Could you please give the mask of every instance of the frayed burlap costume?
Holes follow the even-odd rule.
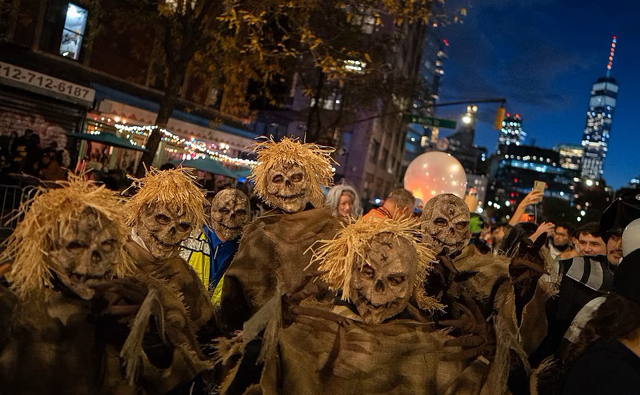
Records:
[[[12,261],[12,270],[7,276],[12,284],[12,289],[22,298],[52,286],[53,274],[45,253],[53,248],[54,234],[62,223],[77,219],[85,209],[93,209],[111,222],[119,240],[126,239],[127,230],[122,221],[122,209],[121,202],[113,192],[86,182],[70,174],[68,182],[58,184],[62,187],[45,192],[42,188],[35,197],[23,205],[19,215],[25,216],[8,239],[0,261]],[[121,276],[132,272],[133,268],[129,260],[125,259],[123,244],[119,243],[119,264],[111,274]]]
[[[272,139],[256,144],[254,151],[258,157],[259,165],[254,167],[250,177],[255,183],[255,193],[272,207],[279,207],[279,201],[270,189],[271,180],[269,180],[270,171],[288,165],[297,165],[305,168],[307,180],[300,180],[306,183],[308,201],[316,208],[322,207],[325,199],[323,187],[329,186],[333,179],[332,167],[335,163],[331,157],[333,149],[309,143],[303,144],[296,140],[284,137],[280,142],[276,142]]]
[[[510,274],[510,265],[513,258],[497,255],[483,255],[473,246],[467,246],[452,263],[457,270],[470,276],[460,281],[454,281],[447,293],[449,300],[458,299],[463,293],[467,293],[481,305],[493,300],[493,306],[484,306],[494,312],[489,319],[494,327],[496,338],[496,349],[487,383],[488,392],[482,392],[488,394],[505,392],[510,371],[514,366],[530,374],[530,368],[526,358],[535,350],[546,335],[545,301],[553,295],[553,287],[545,282],[540,280],[536,283],[530,299],[524,301],[521,313],[517,313],[516,305],[519,297],[514,291],[515,285]]]
[[[40,190],[36,197],[21,207],[24,218],[10,238],[2,257],[13,262],[9,278],[12,290],[0,287],[0,394],[116,394],[165,393],[183,381],[188,380],[210,365],[198,358],[195,337],[174,324],[188,320],[179,299],[164,300],[153,285],[125,277],[134,271],[123,249],[127,234],[119,197],[109,190],[87,183],[71,175],[70,180],[49,191]],[[155,327],[148,325],[151,317],[155,318]],[[142,306],[132,306],[134,298]],[[117,275],[122,279],[111,279]]]
[[[286,290],[302,279],[304,268],[310,263],[311,253],[306,250],[318,240],[331,239],[340,227],[340,223],[323,204],[322,188],[329,185],[331,178],[331,150],[322,148],[314,144],[305,144],[286,138],[281,142],[267,141],[257,145],[259,164],[253,168],[252,178],[256,181],[255,192],[275,208],[247,226],[243,234],[238,251],[224,278],[219,322],[225,332],[241,329],[243,323],[263,306],[275,293],[279,281]],[[310,208],[307,203],[311,203],[315,209]]]
[[[416,275],[414,296],[418,305],[422,310],[429,311],[437,310],[444,307],[433,298],[426,295],[422,286],[428,269],[435,258],[435,254],[427,245],[418,242],[420,235],[416,222],[412,219],[396,220],[384,220],[374,219],[369,221],[360,220],[340,230],[335,238],[330,242],[325,242],[314,250],[312,262],[318,265],[318,270],[325,272],[319,277],[329,284],[330,289],[337,291],[342,291],[341,296],[342,300],[348,301],[352,293],[351,289],[352,277],[355,273],[361,271],[366,262],[366,251],[371,248],[372,241],[377,235],[390,234],[395,239],[401,240],[408,244],[410,249],[415,250],[417,256],[416,267]]]
[[[229,372],[220,389],[222,394],[298,394],[309,395],[332,394],[478,394],[483,388],[489,367],[486,360],[478,359],[471,361],[445,361],[442,357],[461,350],[455,347],[445,347],[444,342],[454,339],[438,329],[425,316],[414,319],[395,316],[381,324],[368,324],[320,309],[298,305],[307,289],[302,286],[302,291],[275,297],[245,325],[245,331],[232,340],[220,340],[220,362]],[[410,225],[410,221],[365,221],[361,220],[339,232],[335,239],[316,249],[314,260],[323,271],[321,275],[331,288],[342,292],[343,296],[353,294],[350,290],[351,277],[364,268],[371,248],[380,237],[389,243],[388,235],[398,242],[386,251],[392,254],[395,248],[409,248],[417,259],[407,264],[421,274],[411,287],[421,285],[433,254],[426,246],[417,242],[415,228]],[[427,309],[438,308],[437,303],[423,295],[421,306]],[[255,362],[264,362],[264,369],[256,374]]]
[[[506,391],[510,370],[515,367],[527,374],[529,373],[528,355],[534,351],[546,334],[545,302],[553,293],[553,285],[539,278],[550,267],[551,261],[542,259],[537,252],[529,251],[526,243],[520,247],[517,254],[512,257],[480,254],[474,246],[468,246],[451,254],[452,249],[448,248],[455,240],[461,247],[468,244],[468,231],[462,239],[440,241],[442,234],[434,236],[435,230],[424,236],[428,242],[438,244],[442,250],[438,258],[437,268],[427,277],[426,285],[428,289],[432,283],[438,284],[437,289],[428,292],[433,295],[440,295],[439,300],[447,306],[445,318],[459,319],[461,312],[456,306],[467,294],[472,302],[482,306],[484,319],[493,325],[496,341],[495,353],[484,393],[502,393]],[[443,205],[441,212],[449,210],[448,205],[454,205],[458,210],[462,208],[465,212],[455,214],[468,224],[469,212],[463,201],[452,194],[435,196],[427,205]],[[421,219],[423,230],[438,229],[438,221],[441,221],[442,214],[437,214],[438,210],[428,210],[426,205]],[[445,236],[451,238],[456,232],[450,231]]]
[[[137,192],[125,205],[127,225],[132,227],[134,239],[130,239],[126,245],[126,250],[133,260],[138,270],[160,281],[166,282],[179,293],[195,327],[199,328],[213,316],[213,307],[205,287],[194,270],[179,255],[179,244],[186,239],[194,229],[202,229],[205,219],[204,207],[207,203],[203,191],[199,189],[188,169],[181,168],[162,171],[152,168],[144,178],[134,181],[132,187],[139,188]],[[145,234],[141,231],[136,234],[136,229],[145,229]],[[150,222],[152,229],[147,229]]]

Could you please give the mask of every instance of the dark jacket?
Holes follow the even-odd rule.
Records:
[[[617,341],[594,345],[581,357],[577,360],[568,373],[562,395],[587,395],[591,394],[624,395],[640,395],[640,358],[623,344]]]
[[[605,255],[585,257],[575,257],[571,259],[560,261],[560,272],[561,278],[560,289],[557,297],[549,299],[546,308],[548,324],[548,334],[545,340],[531,358],[531,362],[535,367],[545,358],[556,353],[560,348],[564,335],[579,311],[589,302],[597,297],[606,295],[612,288],[614,275]]]

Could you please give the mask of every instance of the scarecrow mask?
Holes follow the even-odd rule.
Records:
[[[219,192],[212,201],[211,206],[211,218],[216,234],[225,241],[235,239],[241,234],[242,228],[246,225],[250,218],[250,207],[248,198],[244,193],[236,189],[226,189]]]
[[[371,324],[378,324],[400,313],[405,309],[414,289],[417,275],[417,255],[414,248],[407,241],[397,237],[390,233],[381,233],[373,238],[370,244],[370,248],[365,254],[365,261],[361,268],[357,264],[352,275],[350,287],[351,291],[350,298],[355,304],[358,312],[365,322]]]
[[[268,171],[267,180],[268,203],[280,208],[288,213],[295,213],[303,210],[309,201],[310,180],[304,168],[296,163],[287,163],[283,164],[277,164]]]
[[[439,254],[446,247],[449,255],[462,250],[468,243],[471,235],[469,226],[470,220],[470,215],[468,207],[463,200],[452,194],[442,194],[434,197],[425,204],[421,218],[423,235],[423,241]]]
[[[146,206],[136,225],[136,231],[139,236],[144,242],[146,247],[156,259],[166,259],[177,253],[180,243],[185,240],[193,229],[192,220],[187,214],[183,207],[176,205],[170,205],[161,203],[157,203],[149,206]]]
[[[78,216],[66,221],[60,221],[52,236],[53,249],[47,254],[51,268],[63,283],[81,297],[87,300],[93,298],[93,291],[90,286],[96,283],[107,279],[114,271],[121,258],[117,232],[113,222],[95,210],[88,207]]]

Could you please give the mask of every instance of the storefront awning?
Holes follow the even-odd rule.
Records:
[[[207,158],[198,158],[198,159],[179,161],[178,160],[170,162],[176,165],[181,165],[187,168],[194,168],[198,170],[214,174],[216,174],[225,176],[236,179],[239,177],[232,170],[226,167],[219,162],[215,160]]]
[[[125,139],[124,139],[113,134],[105,133],[92,134],[88,133],[68,133],[67,136],[78,139],[85,140],[94,141],[103,144],[115,147],[122,148],[139,151],[147,151],[140,146],[135,145]]]

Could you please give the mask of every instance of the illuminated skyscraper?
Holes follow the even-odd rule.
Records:
[[[613,117],[617,99],[618,86],[614,78],[610,76],[611,69],[617,40],[614,35],[612,42],[606,76],[599,78],[592,88],[585,128],[583,135],[582,144],[584,151],[581,166],[581,177],[585,179],[597,180],[601,178],[603,173],[604,162],[606,158]]]
[[[560,155],[560,163],[561,167],[571,170],[576,171],[579,176],[579,171],[581,167],[581,163],[584,152],[584,148],[578,145],[568,144],[557,144],[554,148]]]
[[[526,137],[526,133],[522,130],[522,119],[520,114],[510,115],[512,114],[507,113],[503,122],[499,137],[497,150],[499,154],[501,151],[501,146],[514,144],[515,145],[519,145],[523,144]]]

